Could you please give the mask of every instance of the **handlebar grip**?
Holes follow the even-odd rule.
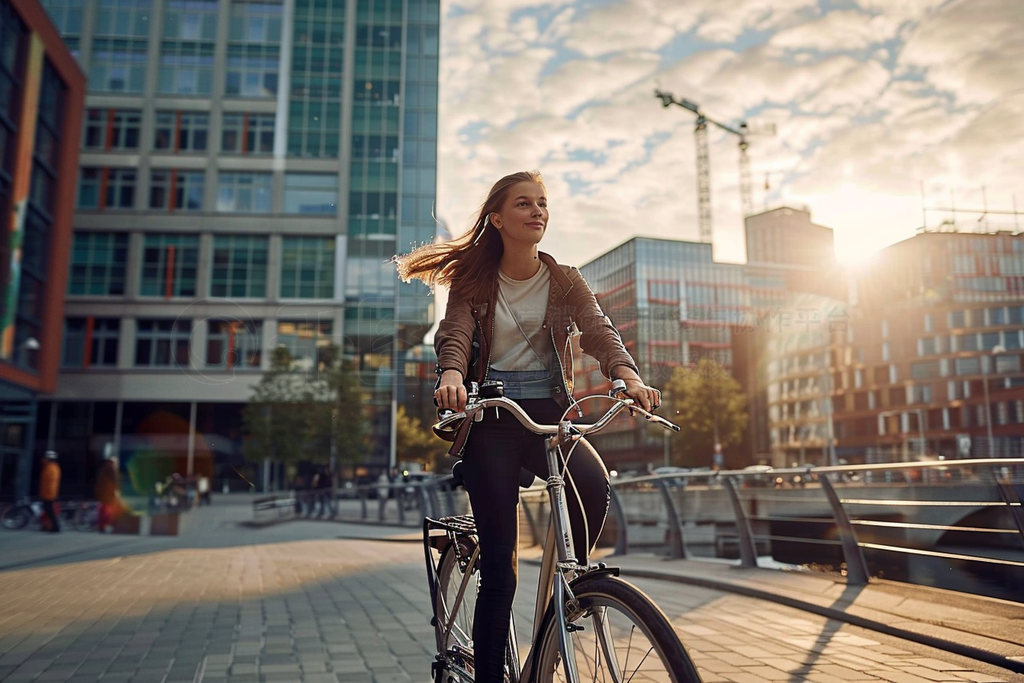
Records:
[[[624,380],[620,379],[615,379],[612,383],[612,387],[610,391],[609,390],[609,395],[614,397],[626,391],[626,385]]]

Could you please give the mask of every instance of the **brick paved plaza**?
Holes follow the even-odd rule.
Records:
[[[269,683],[428,682],[433,643],[421,547],[406,541],[408,530],[331,522],[294,521],[256,529],[237,524],[252,517],[248,496],[217,497],[213,506],[188,513],[179,537],[134,537],[76,533],[0,532],[0,680],[10,683],[72,681],[159,683],[259,681]],[[777,681],[931,683],[947,681],[997,682],[1023,679],[1007,671],[776,604],[702,588],[645,579],[637,581],[670,615],[708,683]],[[521,567],[522,586],[516,605],[521,644],[527,644],[536,567],[525,561]]]

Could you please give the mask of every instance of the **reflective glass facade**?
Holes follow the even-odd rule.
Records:
[[[371,474],[388,465],[392,395],[404,401],[403,385],[392,370],[403,349],[418,345],[429,327],[432,298],[421,285],[399,285],[390,258],[434,237],[433,209],[436,181],[437,97],[440,1],[434,0],[188,0],[47,0],[46,7],[66,35],[86,48],[76,55],[90,79],[89,115],[79,141],[90,157],[78,177],[76,258],[69,287],[68,361],[56,401],[90,395],[97,373],[119,374],[118,390],[100,397],[123,407],[154,404],[164,399],[197,404],[197,416],[210,401],[239,408],[250,396],[278,341],[299,350],[297,366],[316,358],[301,341],[309,329],[318,332],[313,349],[334,345],[356,366],[367,389],[374,435],[365,460]],[[85,320],[109,320],[116,303],[120,345],[91,353]],[[178,318],[190,321],[186,339],[179,327],[163,329]],[[145,379],[160,372],[159,384]],[[108,331],[93,324],[92,335]]]

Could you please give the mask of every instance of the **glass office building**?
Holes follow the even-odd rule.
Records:
[[[401,285],[388,258],[434,237],[439,19],[439,0],[46,0],[44,5],[89,78],[68,283],[60,381],[53,401],[42,406],[38,438],[71,457],[95,463],[107,447],[127,457],[153,451],[187,461],[217,478],[232,476],[223,463],[241,458],[241,410],[269,363],[270,349],[287,346],[298,368],[315,368],[323,349],[334,344],[354,363],[368,392],[373,438],[362,464],[371,473],[388,466],[392,399],[403,387],[393,366],[429,327],[431,297],[421,285]]]

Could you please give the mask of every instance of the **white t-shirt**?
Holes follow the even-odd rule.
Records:
[[[499,270],[499,294],[497,298],[491,354],[491,368],[501,371],[545,370],[551,367],[554,351],[549,333],[543,327],[548,301],[550,282],[549,268],[542,264],[536,275],[526,280],[513,280]],[[524,333],[530,339],[529,343],[524,337]]]

